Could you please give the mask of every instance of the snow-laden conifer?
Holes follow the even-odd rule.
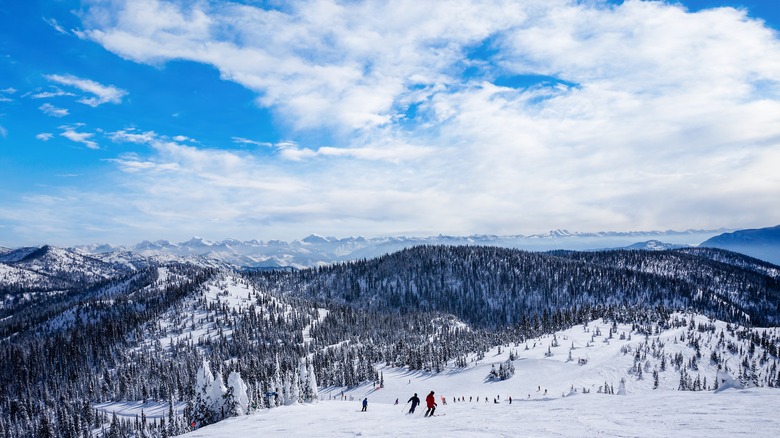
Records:
[[[213,415],[219,419],[217,421],[225,418],[227,410],[224,404],[225,400],[225,394],[227,393],[227,389],[223,382],[223,377],[221,372],[217,372],[209,390],[210,394],[210,409]]]
[[[239,372],[233,370],[228,377],[226,398],[226,410],[228,416],[238,416],[246,414],[249,408],[249,400],[247,390],[248,389]]]
[[[204,359],[196,374],[194,393],[194,397],[191,403],[190,412],[191,410],[192,421],[196,424],[210,424],[213,420],[211,410],[212,399],[211,398],[211,387],[214,381],[214,377],[211,371],[209,362]]]

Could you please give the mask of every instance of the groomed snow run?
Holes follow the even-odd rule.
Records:
[[[331,400],[312,404],[287,406],[263,411],[247,416],[232,418],[184,435],[188,437],[213,437],[304,436],[333,437],[350,436],[375,437],[417,436],[448,437],[663,437],[675,436],[696,437],[775,437],[780,429],[780,419],[777,415],[777,408],[780,404],[780,393],[775,389],[729,390],[717,393],[668,391],[623,396],[596,394],[577,395],[546,400],[514,401],[511,405],[505,400],[498,404],[481,402],[451,403],[436,409],[443,416],[424,418],[420,407],[414,415],[405,414],[404,399],[397,406],[390,403],[369,403],[368,412],[360,412],[360,400],[347,401]],[[414,386],[421,387],[425,382],[415,382]]]
[[[728,373],[720,372],[708,358],[726,324],[714,321],[715,334],[693,332],[702,339],[697,375],[708,378],[710,387],[717,377],[721,387],[714,391],[677,391],[680,375],[669,362],[667,370],[659,373],[658,388],[653,390],[654,384],[650,369],[658,367],[658,359],[647,355],[649,367],[643,377],[626,372],[633,367],[635,353],[641,345],[663,345],[664,355],[694,354],[682,337],[690,336],[687,323],[647,338],[631,333],[631,325],[619,325],[613,336],[609,337],[609,325],[603,319],[514,345],[494,348],[479,358],[471,356],[465,369],[448,365],[439,374],[378,365],[384,387],[366,384],[352,388],[332,387],[319,389],[320,402],[259,410],[249,415],[231,418],[189,433],[184,436],[209,438],[226,437],[235,438],[264,436],[371,437],[669,437],[777,437],[780,430],[780,389],[757,387],[742,389],[732,386],[734,368]],[[488,379],[490,370],[509,359],[510,351],[516,355],[514,376],[502,382]],[[425,398],[430,391],[435,391],[438,417],[423,418]],[[407,415],[407,401],[416,392],[423,403],[413,415]],[[369,398],[368,412],[361,412],[362,398]],[[709,323],[705,317],[688,315],[699,323]],[[602,393],[603,385],[609,385],[611,394]],[[737,341],[732,334],[726,334],[727,341]],[[726,354],[721,346],[718,354]]]

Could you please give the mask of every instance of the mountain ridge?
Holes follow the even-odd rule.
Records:
[[[645,239],[658,242],[657,248],[640,248],[645,249],[669,248],[678,245],[696,244],[725,230],[714,230],[599,232],[570,232],[566,230],[552,230],[546,233],[526,235],[485,235],[457,236],[442,235],[423,237],[395,236],[367,238],[363,236],[340,238],[311,234],[301,239],[288,242],[279,240],[260,241],[256,239],[242,241],[231,238],[213,242],[196,236],[185,242],[175,243],[166,240],[150,241],[146,240],[133,245],[115,246],[104,244],[80,245],[73,247],[91,253],[104,253],[122,250],[136,252],[145,256],[198,256],[237,266],[256,268],[290,267],[299,268],[318,266],[358,259],[372,258],[418,245],[485,245],[539,251],[559,249],[588,250],[618,248],[637,244],[637,240]],[[662,238],[671,242],[659,243]]]
[[[691,308],[711,312],[713,317],[751,321],[755,323],[780,324],[780,268],[737,254],[722,254],[721,259],[680,250],[656,251],[617,250],[588,252],[560,251],[545,253],[486,246],[418,246],[377,258],[282,274],[256,272],[255,277],[265,287],[277,287],[280,292],[316,300],[333,300],[365,310],[410,312],[437,311],[452,314],[472,324],[491,327],[520,323],[520,316],[549,314],[583,305],[620,306],[664,306],[674,308]]]
[[[700,246],[718,248],[743,253],[759,259],[766,260],[776,264],[780,264],[780,225],[775,226],[755,229],[748,229],[738,230],[721,234],[713,237],[703,242]]]

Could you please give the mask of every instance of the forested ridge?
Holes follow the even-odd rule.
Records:
[[[683,250],[649,252],[628,250],[589,252],[558,251],[547,254],[502,248],[466,246],[420,246],[377,258],[288,273],[261,273],[254,276],[261,284],[287,294],[319,300],[342,302],[357,308],[404,313],[423,311],[439,311],[453,314],[474,325],[494,329],[515,325],[532,316],[585,306],[641,307],[652,308],[658,306],[673,309],[693,309],[720,319],[757,325],[777,325],[780,321],[780,284],[776,270],[740,267],[749,258],[731,254],[727,259],[726,251],[710,250],[703,256]],[[715,260],[717,254],[733,263]],[[769,264],[753,261],[765,269]]]

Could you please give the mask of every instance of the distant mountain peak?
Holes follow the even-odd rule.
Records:
[[[700,246],[705,247],[724,249],[737,252],[744,254],[779,265],[780,265],[780,225],[756,229],[747,229],[724,233],[713,237],[703,242]]]
[[[704,246],[710,246],[707,244],[718,243],[723,244],[736,242],[743,243],[750,242],[764,245],[769,244],[777,244],[780,240],[780,225],[775,225],[777,226],[755,229],[749,229],[739,230],[732,232],[724,233],[709,239],[701,244]]]
[[[41,258],[42,257],[49,253],[53,248],[49,245],[45,245],[29,253],[18,261],[22,262]]]
[[[193,236],[191,239],[181,244],[183,246],[211,246],[212,244],[213,243],[201,237],[197,236]]]
[[[653,239],[643,242],[638,242],[629,246],[625,247],[625,249],[634,250],[643,250],[658,251],[675,249],[688,247],[688,245],[673,244],[660,241],[658,240]]]
[[[329,240],[322,236],[316,234],[312,234],[302,239],[303,242],[311,244],[323,243],[327,243],[330,241]]]

